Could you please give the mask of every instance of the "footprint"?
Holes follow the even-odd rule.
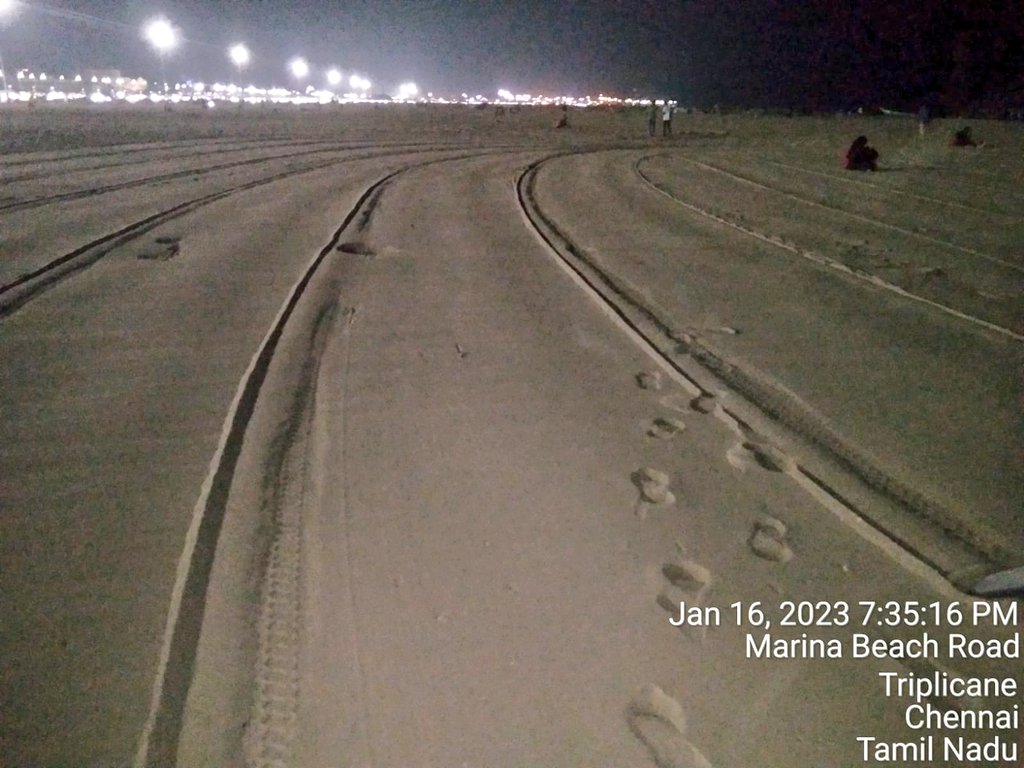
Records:
[[[685,591],[695,598],[701,599],[712,584],[713,578],[710,569],[690,559],[681,559],[675,562],[666,563],[662,569],[662,573],[669,583]]]
[[[680,394],[673,394],[662,397],[660,400],[661,405],[668,409],[681,413],[687,413],[692,410],[691,405],[692,399]]]
[[[712,395],[702,395],[695,398],[690,401],[690,408],[704,414],[709,414],[715,411],[717,407],[716,398]]]
[[[648,390],[659,391],[662,387],[662,375],[660,371],[646,372],[637,373],[635,379],[638,386],[643,389]]]
[[[754,524],[753,531],[748,543],[752,551],[759,557],[775,562],[787,562],[793,558],[794,554],[787,540],[788,532],[787,526],[778,519],[766,514]]]
[[[640,491],[642,500],[655,505],[671,504],[674,500],[674,496],[669,489],[671,478],[665,473],[649,467],[641,469],[634,473],[633,480]]]
[[[337,251],[349,254],[367,256],[375,256],[375,251],[362,241],[352,241],[339,244],[336,248]]]
[[[711,768],[711,764],[703,754],[686,739],[687,718],[680,704],[655,685],[647,684],[634,698],[630,704],[627,717],[630,729],[647,747],[658,768]]]
[[[771,444],[746,441],[735,445],[727,451],[726,458],[733,467],[743,472],[755,466],[773,472],[788,472],[795,467],[793,460]]]
[[[646,518],[648,506],[669,506],[675,503],[675,497],[669,488],[670,482],[669,476],[665,473],[652,468],[643,468],[630,475],[634,484],[638,489],[640,494],[635,509],[635,514],[642,519]]]
[[[168,235],[154,238],[154,245],[137,254],[137,259],[166,261],[177,255],[180,251],[180,246],[181,236]]]
[[[705,596],[713,581],[712,575],[709,569],[690,559],[683,558],[675,562],[666,563],[661,570],[668,583],[659,593],[656,599],[657,604],[674,617],[679,613],[681,602],[690,607],[702,607]],[[678,629],[703,642],[707,633],[707,626],[693,627],[682,624]]]
[[[653,420],[651,427],[646,431],[649,436],[659,439],[668,439],[685,430],[686,426],[682,419],[677,417],[659,417]]]

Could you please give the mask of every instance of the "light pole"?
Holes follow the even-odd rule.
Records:
[[[177,45],[178,39],[177,33],[171,24],[166,19],[160,18],[149,23],[145,29],[145,37],[157,51],[159,55],[162,90],[166,96],[165,55]]]

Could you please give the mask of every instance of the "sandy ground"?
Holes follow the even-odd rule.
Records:
[[[747,660],[744,626],[674,629],[667,620],[679,601],[724,608],[737,601],[969,600],[947,582],[1021,560],[1020,323],[1021,132],[1011,125],[975,127],[990,145],[964,154],[947,148],[941,127],[921,141],[911,121],[794,120],[707,116],[678,119],[676,139],[647,142],[640,113],[579,112],[570,131],[553,131],[554,113],[529,111],[497,121],[489,110],[410,108],[119,115],[63,110],[4,112],[0,260],[2,591],[0,738],[6,765],[550,766],[858,763],[857,734],[909,740],[899,702],[881,696],[878,671],[1020,674],[1019,661]],[[859,132],[870,135],[893,170],[853,178],[837,170],[836,155]],[[781,630],[781,635],[913,637],[919,629],[843,627]],[[1013,630],[973,627],[971,637],[1007,637]]]

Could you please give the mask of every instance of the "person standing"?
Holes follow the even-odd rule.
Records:
[[[919,128],[919,135],[923,137],[925,134],[927,126],[931,119],[930,109],[927,104],[922,104],[917,113],[917,117]]]
[[[654,137],[656,134],[656,128],[658,113],[658,108],[656,102],[652,99],[650,102],[648,113],[648,133],[650,137]]]
[[[672,135],[672,120],[674,109],[672,102],[666,100],[662,107],[662,133],[663,137],[668,137]]]

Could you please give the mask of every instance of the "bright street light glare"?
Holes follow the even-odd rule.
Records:
[[[0,0],[0,17],[6,16],[12,13],[18,5],[17,0]]]
[[[327,72],[326,75],[328,83],[332,86],[336,86],[341,83],[342,77],[341,72],[334,68],[333,68]]]
[[[145,32],[146,38],[158,51],[163,52],[170,50],[177,44],[177,35],[174,29],[168,21],[164,19],[157,19],[152,22],[146,27]]]
[[[309,72],[309,67],[306,61],[300,57],[292,61],[289,66],[292,73],[296,78],[303,78],[307,76]]]
[[[236,44],[229,49],[229,55],[231,60],[237,67],[241,68],[248,64],[251,58],[248,48],[243,44]]]
[[[349,80],[349,84],[351,88],[364,91],[368,90],[370,88],[371,84],[369,80],[353,73]]]
[[[405,100],[413,98],[418,94],[418,88],[416,84],[412,82],[407,82],[399,85],[398,95],[398,99]]]

